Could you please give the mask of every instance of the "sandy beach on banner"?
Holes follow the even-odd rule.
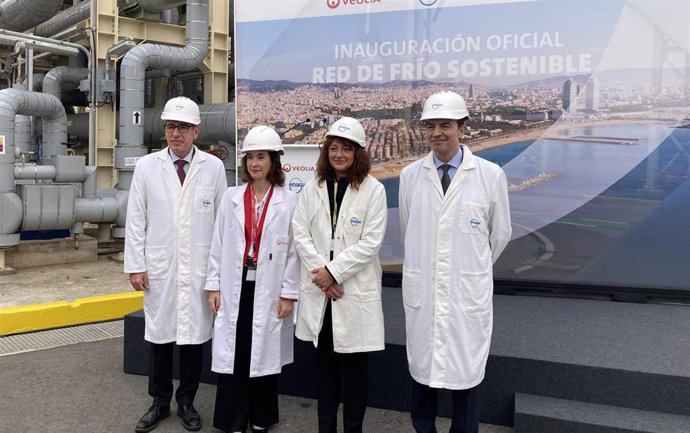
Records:
[[[473,153],[488,149],[493,148],[520,141],[537,140],[549,126],[535,128],[521,132],[479,141],[474,140],[464,144],[468,144]],[[419,156],[413,156],[402,161],[390,162],[373,165],[370,174],[380,180],[397,177],[399,176],[401,170],[406,166],[419,159]]]

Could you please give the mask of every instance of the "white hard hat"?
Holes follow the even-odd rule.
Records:
[[[458,120],[468,118],[469,114],[465,101],[459,94],[449,91],[443,91],[430,95],[425,101],[421,118],[422,121],[432,119],[451,119]]]
[[[284,155],[284,150],[281,138],[273,128],[263,125],[259,125],[250,129],[244,139],[242,145],[241,153],[245,154],[251,151],[274,151]]]
[[[161,115],[161,120],[172,120],[179,121],[195,125],[199,125],[201,123],[199,106],[192,100],[183,96],[172,98],[167,102]]]
[[[353,141],[363,148],[365,147],[365,140],[366,136],[364,128],[359,121],[351,117],[342,117],[331,125],[325,137],[341,137]]]

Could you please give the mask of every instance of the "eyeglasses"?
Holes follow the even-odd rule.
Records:
[[[188,132],[193,126],[194,125],[182,124],[177,125],[173,124],[166,124],[165,127],[165,131],[172,134],[175,130],[176,129],[182,134],[184,134]]]

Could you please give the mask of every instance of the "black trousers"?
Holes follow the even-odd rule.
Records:
[[[176,343],[158,344],[150,343],[149,386],[149,394],[153,399],[153,404],[162,407],[169,407],[173,393],[173,350]],[[192,404],[199,386],[203,360],[203,345],[179,345],[180,383],[175,394],[177,405]]]
[[[437,433],[435,423],[437,412],[438,389],[421,384],[411,379],[411,417],[414,428],[417,433]],[[461,390],[452,390],[452,420],[449,433],[479,433],[479,399],[478,386],[469,389]]]
[[[252,378],[239,376],[234,374],[218,374],[213,426],[224,432],[245,432],[248,424],[263,428],[276,424],[279,420],[278,396],[279,386],[279,374]]]
[[[243,274],[243,281],[240,298],[237,322],[233,374],[219,374],[217,384],[213,426],[225,432],[245,432],[248,423],[265,429],[279,421],[278,395],[279,387],[279,374],[249,378],[251,356],[253,317],[253,309],[255,293],[255,282],[245,281],[247,269],[245,266]]]
[[[318,421],[319,433],[337,433],[337,415],[342,389],[343,401],[343,420],[345,433],[362,433],[362,428],[368,397],[368,352],[350,353],[335,353],[333,347],[333,340],[331,302],[330,299],[327,304],[323,325],[319,335],[319,341],[317,349],[318,403]]]

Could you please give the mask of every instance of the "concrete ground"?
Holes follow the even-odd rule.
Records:
[[[70,302],[76,299],[100,295],[120,293],[132,291],[127,275],[123,273],[123,265],[110,259],[108,255],[100,255],[97,261],[32,267],[16,269],[14,274],[0,275],[0,308],[23,305],[64,300]]]
[[[122,337],[88,343],[74,344],[45,350],[0,356],[0,382],[3,388],[0,398],[0,431],[16,433],[71,433],[88,432],[111,433],[132,432],[137,420],[149,406],[150,400],[146,393],[147,377],[125,374],[122,370]],[[316,402],[310,399],[280,395],[281,422],[270,430],[274,433],[316,433]],[[408,413],[368,408],[364,428],[364,432],[399,433],[413,432]],[[195,404],[205,423],[202,431],[217,433],[221,431],[211,428],[216,386],[201,383]],[[162,433],[185,432],[174,412],[171,417],[163,421],[155,431]],[[505,427],[481,425],[480,433],[510,433],[513,429]],[[439,418],[438,427],[440,432],[448,430],[450,420]]]
[[[48,349],[12,354],[0,355],[0,431],[18,433],[132,432],[137,420],[149,406],[146,377],[123,373],[123,338],[119,336],[98,341],[64,345]],[[120,264],[102,255],[98,261],[64,265],[56,265],[18,269],[14,275],[0,275],[0,308],[62,300],[70,301],[83,297],[126,292],[132,290]],[[316,433],[316,402],[310,399],[280,395],[281,422],[270,431],[276,433]],[[399,433],[413,432],[408,413],[368,408],[365,421],[364,432]],[[215,386],[202,383],[195,404],[205,423],[202,431],[221,432],[211,427],[215,393]],[[155,432],[170,433],[185,431],[174,414],[173,404],[173,416],[161,423]],[[481,425],[480,433],[511,433],[513,428],[499,426]],[[438,418],[439,432],[449,431],[449,419]],[[0,347],[10,339],[18,336],[0,337]],[[78,332],[80,327],[66,329]]]

